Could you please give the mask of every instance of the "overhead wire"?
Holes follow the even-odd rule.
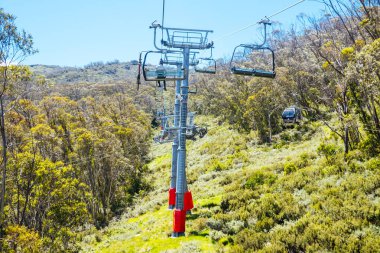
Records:
[[[249,28],[254,26],[258,24],[265,19],[270,19],[292,8],[306,1],[307,0],[301,0],[297,2],[269,16],[266,16],[262,19],[254,23],[248,25],[235,31],[231,32],[220,37],[214,40],[214,42],[217,41],[221,40],[236,34]]]

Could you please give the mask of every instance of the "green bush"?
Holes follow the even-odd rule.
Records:
[[[330,143],[324,144],[326,143],[321,143],[319,147],[317,149],[318,154],[323,156],[325,157],[328,164],[331,165],[333,164],[336,159],[336,154],[338,153],[339,149],[335,144]]]
[[[287,175],[292,173],[298,170],[298,167],[293,163],[295,162],[286,162],[284,165],[284,174]]]
[[[225,162],[221,162],[220,159],[214,158],[209,161],[209,162],[207,166],[209,169],[209,171],[221,171],[225,170],[229,168],[230,164],[229,164]]]
[[[359,147],[367,156],[368,157],[374,157],[379,154],[380,154],[380,146],[376,137],[372,135],[368,135],[364,140],[359,143]]]
[[[380,169],[380,158],[378,157],[374,158],[373,158],[369,160],[365,163],[365,167],[369,170],[374,171],[379,171]]]
[[[258,186],[266,184],[270,186],[271,185],[277,180],[277,176],[273,173],[269,172],[257,171],[255,171],[248,179],[246,183],[245,182],[245,187],[253,190]]]
[[[235,240],[237,244],[242,246],[245,251],[246,252],[250,252],[254,251],[259,250],[264,246],[267,241],[267,234],[265,233],[252,231],[252,230],[245,229],[238,233]]]

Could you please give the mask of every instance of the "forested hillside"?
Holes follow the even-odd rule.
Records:
[[[217,74],[212,76],[192,72],[191,85],[197,88],[197,93],[190,96],[189,107],[200,115],[196,120],[198,124],[209,124],[206,138],[188,141],[188,184],[194,195],[195,208],[188,216],[186,238],[170,238],[172,213],[166,211],[170,172],[170,143],[159,146],[151,141],[157,132],[151,125],[155,112],[175,97],[170,83],[164,94],[146,81],[137,92],[135,81],[137,70],[134,62],[93,62],[82,68],[38,65],[22,66],[21,61],[35,52],[32,36],[16,28],[14,17],[0,9],[0,124],[1,146],[0,247],[3,252],[79,252],[99,251],[110,252],[380,252],[380,118],[380,1],[324,1],[327,14],[319,18],[300,16],[298,24],[286,32],[275,25],[268,41],[276,55],[276,79],[235,76],[230,73],[228,60],[218,59]],[[302,109],[303,121],[287,129],[282,122],[281,112],[292,104]],[[244,65],[248,67],[263,63],[252,55]]]
[[[115,60],[113,61],[104,63],[102,62],[94,62],[87,65],[83,67],[67,67],[57,66],[35,65],[31,65],[30,67],[33,72],[38,75],[42,75],[57,84],[65,85],[69,84],[86,83],[110,83],[124,81],[133,82],[137,73],[137,69],[136,62],[132,62],[124,63]]]

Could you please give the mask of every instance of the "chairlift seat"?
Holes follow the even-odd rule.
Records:
[[[145,68],[143,73],[146,81],[163,81],[180,80],[184,80],[185,78],[184,70],[174,70],[176,69],[171,70],[167,70],[155,69],[149,70]]]
[[[195,72],[202,73],[211,74],[215,74],[216,72],[216,62],[214,59],[210,58],[200,58],[197,65],[195,65],[195,69],[194,67]]]
[[[195,68],[195,72],[201,73],[212,74],[216,74],[216,70],[211,70],[203,69],[199,69]]]
[[[234,74],[240,75],[244,75],[260,77],[271,78],[275,78],[276,74],[274,71],[269,71],[257,69],[246,68],[242,68],[232,67],[230,71]]]

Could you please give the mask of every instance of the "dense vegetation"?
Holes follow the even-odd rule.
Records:
[[[13,16],[0,10],[0,61],[1,65],[0,124],[2,160],[0,220],[1,250],[10,252],[79,251],[79,240],[84,236],[84,248],[94,244],[106,248],[110,246],[105,237],[112,233],[115,224],[99,232],[94,231],[108,226],[111,218],[123,216],[132,219],[125,221],[126,237],[115,237],[119,243],[135,241],[137,246],[149,251],[144,242],[154,245],[156,251],[177,248],[183,252],[211,251],[248,252],[376,252],[380,247],[380,173],[380,118],[380,18],[379,1],[326,1],[325,5],[330,14],[318,19],[300,16],[301,30],[273,30],[269,44],[276,50],[277,77],[273,80],[232,76],[226,63],[219,59],[218,74],[213,77],[198,75],[195,79],[199,93],[190,98],[192,109],[209,116],[201,119],[209,121],[211,128],[206,139],[189,142],[188,186],[197,193],[195,197],[196,207],[188,218],[187,240],[195,243],[182,245],[166,244],[170,228],[155,219],[164,219],[170,166],[169,145],[153,148],[153,160],[148,159],[151,136],[150,115],[157,107],[154,89],[145,85],[138,93],[133,85],[136,68],[132,63],[111,62],[107,63],[95,62],[81,68],[34,65],[30,68],[15,64],[34,52],[32,36],[16,29]],[[301,107],[305,118],[302,124],[291,129],[282,129],[281,111],[292,103]],[[254,57],[247,64],[261,64]],[[144,234],[144,238],[137,238],[138,233]]]
[[[300,16],[301,32],[294,29],[287,32],[274,29],[270,43],[276,52],[277,77],[273,82],[266,79],[248,78],[230,75],[227,70],[221,72],[211,81],[207,76],[200,80],[199,87],[202,91],[196,108],[204,113],[210,113],[218,116],[223,114],[223,119],[246,131],[256,129],[262,142],[271,142],[271,133],[277,133],[281,131],[280,118],[281,109],[293,104],[302,107],[305,115],[309,119],[327,122],[331,113],[339,119],[339,125],[331,126],[331,130],[341,138],[345,145],[345,152],[357,148],[360,142],[372,151],[379,152],[380,128],[378,113],[379,103],[379,57],[378,53],[380,29],[379,24],[380,20],[378,1],[353,1],[352,5],[341,1],[324,1],[332,16],[326,16],[319,19]],[[259,59],[254,58],[250,60],[253,66],[260,64]],[[363,127],[360,132],[360,123]]]
[[[1,90],[0,97],[1,107],[2,165],[1,218],[1,251],[30,252],[39,252],[43,251],[58,252],[77,251],[76,232],[93,223],[98,228],[106,226],[111,218],[121,214],[125,208],[132,203],[134,194],[147,187],[144,178],[145,165],[150,141],[150,117],[133,100],[138,101],[138,97],[133,98],[125,94],[125,89],[92,89],[69,99],[67,92],[72,87],[60,86],[54,78],[50,79],[32,73],[27,66],[13,65],[34,52],[32,38],[24,32],[19,32],[14,24],[15,17],[0,10],[1,34],[8,35],[8,41],[1,36]]]

